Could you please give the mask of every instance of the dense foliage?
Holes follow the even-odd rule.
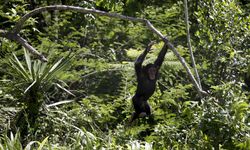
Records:
[[[246,0],[190,0],[189,4],[191,40],[203,89],[209,94],[205,97],[201,98],[191,83],[183,67],[173,53],[169,49],[160,72],[157,89],[149,101],[152,107],[154,121],[147,118],[142,118],[131,124],[127,124],[133,110],[131,99],[136,89],[136,82],[133,65],[134,61],[150,41],[157,41],[147,58],[146,63],[154,61],[164,42],[142,24],[95,15],[69,11],[51,11],[41,13],[25,22],[20,34],[34,47],[48,58],[48,63],[42,62],[25,50],[16,42],[0,37],[0,149],[91,149],[201,149],[237,149],[250,150],[250,17],[249,13],[250,3]],[[32,0],[8,0],[0,2],[0,29],[11,31],[18,20],[32,10],[39,7],[58,4],[71,5],[117,13],[150,20],[155,27],[168,37],[180,53],[191,66],[190,56],[187,46],[183,1],[165,0],[85,0],[56,0],[52,1]]]

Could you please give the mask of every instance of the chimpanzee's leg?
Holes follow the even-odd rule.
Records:
[[[144,110],[148,116],[151,115],[151,110],[150,106],[147,101],[144,101]]]
[[[142,117],[146,116],[146,112],[145,111],[143,97],[135,95],[132,99],[133,104],[135,111],[132,115],[132,118],[131,116],[130,122],[132,122],[136,119],[140,117]]]
[[[135,95],[132,99],[133,104],[135,111],[135,113],[140,114],[140,113],[145,111],[144,108],[144,104],[143,97],[139,96],[138,96]]]

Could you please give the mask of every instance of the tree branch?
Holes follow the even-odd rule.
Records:
[[[60,5],[53,5],[51,6],[47,6],[38,8],[33,10],[27,14],[22,17],[15,26],[13,32],[14,32],[18,33],[21,29],[25,21],[31,17],[39,13],[46,11],[63,10],[70,10],[78,12],[85,13],[95,14],[101,16],[105,16],[109,17],[122,19],[124,20],[128,20],[136,22],[142,22],[142,23],[146,21],[145,19],[131,17],[122,15],[115,13],[111,13],[103,11],[91,9],[74,6]]]
[[[33,47],[24,39],[19,35],[15,33],[11,33],[7,31],[3,30],[0,29],[0,36],[3,37],[7,38],[7,39],[16,41],[22,45],[24,47],[31,53],[39,58],[41,61],[46,62],[47,62],[47,59]]]
[[[18,42],[24,47],[31,53],[34,55],[38,56],[39,59],[44,62],[47,62],[47,60],[42,54],[37,51],[36,50],[36,49],[31,46],[28,42],[17,34],[15,34],[15,36],[14,36],[16,41]]]
[[[188,11],[187,0],[184,0],[185,17],[186,28],[187,32],[187,41],[190,54],[193,68],[194,68],[195,76],[198,83],[200,87],[201,90],[202,88],[200,78],[198,73],[194,57],[191,44],[189,28],[189,24],[188,21],[189,23],[188,15]]]
[[[122,15],[115,13],[111,13],[98,10],[94,10],[80,7],[73,6],[59,5],[54,5],[50,6],[47,6],[35,9],[30,12],[22,17],[18,22],[14,28],[13,33],[19,33],[25,21],[31,17],[35,15],[44,11],[59,10],[70,10],[79,12],[83,13],[87,13],[94,14],[101,16],[105,16],[115,18],[124,19],[122,20],[127,20],[135,22],[140,22],[146,24],[146,26],[161,38],[169,47],[174,53],[177,57],[186,70],[193,84],[198,91],[199,93],[206,94],[206,92],[202,90],[194,77],[191,72],[186,63],[184,59],[175,48],[172,43],[170,43],[168,39],[149,22],[148,20],[140,18],[136,18]]]

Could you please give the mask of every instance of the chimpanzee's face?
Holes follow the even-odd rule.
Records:
[[[155,67],[150,67],[147,72],[148,72],[148,76],[150,80],[155,80],[156,76],[157,70]]]

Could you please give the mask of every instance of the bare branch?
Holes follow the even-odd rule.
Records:
[[[187,40],[188,46],[190,53],[192,64],[192,65],[194,69],[196,79],[199,85],[200,89],[202,89],[200,78],[198,73],[194,57],[191,44],[189,28],[189,24],[188,21],[189,23],[188,14],[187,0],[184,0],[185,16],[186,27],[187,33]]]
[[[3,30],[0,29],[0,37],[4,37],[10,40],[13,40],[19,43],[24,47],[31,53],[39,58],[41,61],[46,62],[47,62],[47,59],[33,47],[24,39],[17,34],[15,33],[11,33],[7,31]]]
[[[169,47],[174,53],[182,64],[186,70],[192,82],[199,93],[201,93],[205,94],[207,92],[202,91],[202,90],[194,77],[191,72],[186,63],[184,59],[175,48],[164,35],[153,26],[148,20],[140,18],[136,18],[122,15],[115,13],[111,13],[98,10],[94,10],[80,7],[73,6],[59,5],[55,5],[51,6],[48,6],[35,9],[30,12],[22,17],[16,25],[13,31],[15,33],[19,33],[25,21],[31,17],[35,15],[44,11],[65,10],[71,10],[83,13],[87,13],[94,14],[101,16],[105,16],[115,18],[124,19],[122,20],[127,20],[135,22],[140,22],[146,24],[146,26],[161,38]]]
[[[18,35],[15,35],[15,40],[21,44],[23,46],[31,53],[39,58],[41,61],[46,62],[47,62],[47,59],[33,47],[24,39]]]
[[[124,20],[128,20],[136,22],[145,22],[146,20],[144,19],[131,17],[122,15],[115,13],[111,13],[103,11],[90,9],[86,8],[78,7],[74,6],[60,5],[53,5],[51,6],[47,6],[38,8],[33,10],[27,14],[22,17],[18,22],[15,27],[13,31],[14,32],[18,33],[21,29],[25,21],[31,17],[39,13],[46,11],[63,10],[70,10],[79,12],[84,13],[96,14],[100,16],[105,16],[109,17],[122,19]]]

